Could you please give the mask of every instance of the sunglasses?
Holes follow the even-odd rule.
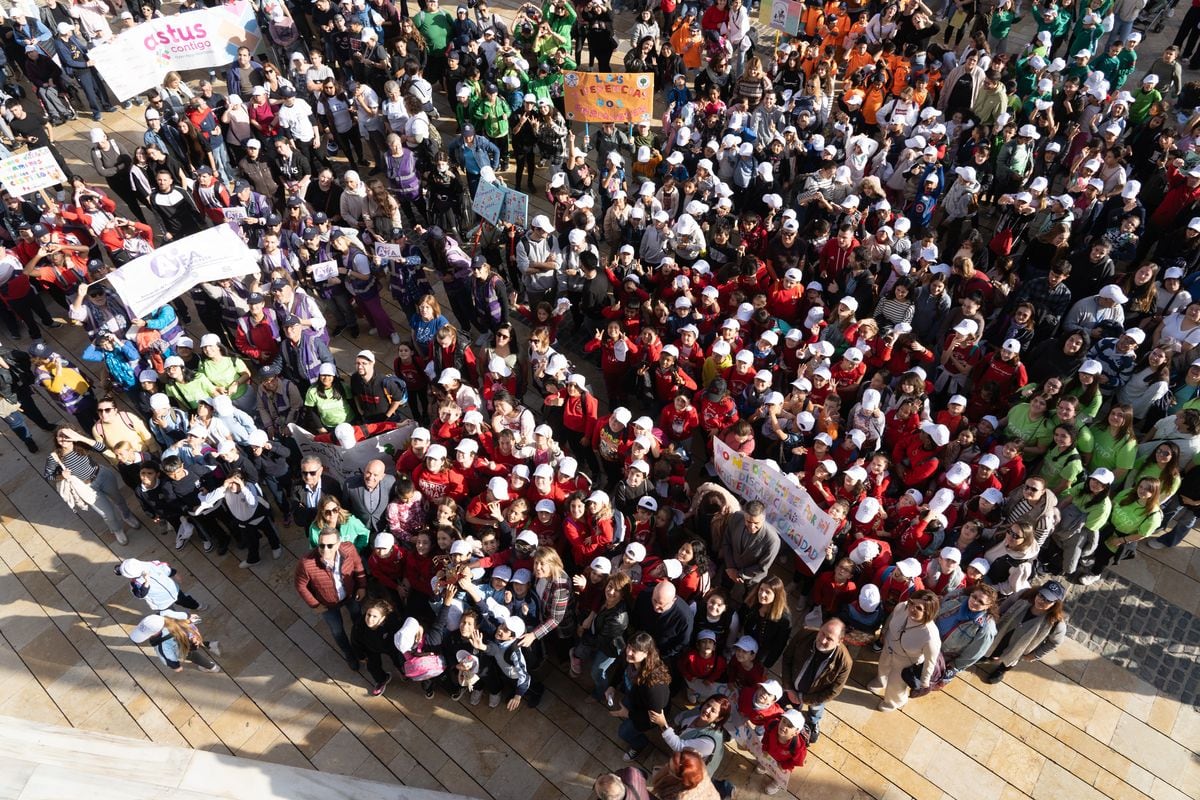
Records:
[[[316,471],[302,471],[302,475],[307,476],[314,476],[318,474],[318,472]]]
[[[334,543],[326,544],[322,543],[317,546],[321,549],[335,549],[338,547],[338,543]]]

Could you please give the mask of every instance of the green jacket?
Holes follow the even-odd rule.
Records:
[[[1125,47],[1117,56],[1118,66],[1114,83],[1114,88],[1119,89],[1123,87],[1136,68],[1137,56],[1136,52]]]
[[[1130,107],[1130,120],[1136,124],[1141,124],[1148,119],[1152,106],[1163,99],[1163,95],[1157,88],[1147,91],[1143,88],[1138,90]]]
[[[351,514],[345,523],[338,526],[340,541],[353,543],[356,548],[361,551],[368,547],[370,539],[370,531],[358,518]],[[310,546],[315,548],[322,528],[319,520],[313,522],[309,527],[307,533]]]
[[[509,106],[497,95],[493,100],[489,101],[486,96],[475,101],[471,110],[471,114],[483,134],[494,141],[500,139],[507,138],[509,134],[509,119],[511,111]]]
[[[1118,58],[1104,53],[1094,57],[1090,63],[1090,69],[1100,71],[1109,82],[1113,88],[1117,88],[1116,79],[1120,66],[1120,62]]]
[[[989,28],[989,34],[997,39],[1003,39],[1008,37],[1015,21],[1015,12],[1011,9],[1000,11],[995,11],[992,16]]]

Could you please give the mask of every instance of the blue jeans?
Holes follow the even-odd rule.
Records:
[[[17,436],[23,441],[30,439],[31,436],[22,414],[19,411],[15,411],[3,418],[4,421]]]
[[[627,718],[621,721],[618,731],[619,737],[629,745],[629,749],[640,751],[649,746],[650,741],[646,735],[635,727],[632,721]]]
[[[341,606],[327,609],[321,612],[321,616],[329,628],[334,639],[346,658],[350,659],[355,657],[347,635],[342,613],[343,609],[348,610],[353,618],[357,618],[360,614],[360,605],[355,599],[349,599]]]
[[[1128,39],[1133,30],[1136,19],[1126,21],[1114,14],[1114,24],[1105,49],[1112,47],[1114,43],[1119,43],[1124,44]]]
[[[1181,505],[1172,520],[1172,526],[1168,532],[1157,539],[1162,543],[1170,548],[1180,544],[1196,523],[1198,510],[1187,506]]]
[[[819,729],[820,722],[825,712],[824,703],[820,704],[815,704],[808,706],[808,710],[804,713],[811,729]]]
[[[594,685],[592,696],[599,701],[603,702],[605,689],[607,688],[605,677],[607,671],[616,659],[606,655],[600,650],[595,650],[590,670],[590,676]]]

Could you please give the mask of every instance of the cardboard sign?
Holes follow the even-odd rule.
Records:
[[[499,221],[505,204],[506,196],[505,187],[481,180],[478,184],[471,208],[482,218],[494,225]]]
[[[515,190],[506,188],[506,195],[501,214],[501,220],[520,228],[528,228],[528,195]]]
[[[654,75],[650,73],[598,73],[567,71],[564,75],[564,99],[567,118],[585,122],[650,122],[653,116]]]
[[[48,148],[43,147],[7,156],[0,161],[0,182],[9,193],[15,196],[23,196],[67,182],[66,176]]]

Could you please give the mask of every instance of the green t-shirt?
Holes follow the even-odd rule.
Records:
[[[351,415],[351,409],[349,403],[340,391],[335,388],[327,395],[318,394],[318,387],[312,386],[307,390],[304,400],[304,407],[314,408],[321,421],[322,426],[330,430],[342,423],[348,421]]]
[[[199,372],[209,379],[214,386],[224,388],[230,391],[229,397],[234,400],[239,399],[248,390],[248,386],[237,382],[246,368],[241,359],[226,356],[215,359],[203,359],[199,368]]]
[[[1090,454],[1089,468],[1093,470],[1103,467],[1114,471],[1119,470],[1127,471],[1132,469],[1136,462],[1137,441],[1135,437],[1127,436],[1123,441],[1117,441],[1109,430],[1108,425],[1092,426],[1086,429],[1090,434],[1088,442],[1084,444],[1082,436],[1076,446],[1085,455]]]
[[[1052,447],[1046,454],[1037,474],[1046,480],[1047,486],[1057,493],[1073,486],[1084,472],[1084,464],[1078,451],[1074,446],[1062,451],[1059,447]]]
[[[1008,415],[1005,427],[1005,433],[1019,438],[1028,446],[1043,446],[1049,444],[1053,438],[1054,423],[1050,415],[1044,415],[1040,420],[1032,420],[1029,416],[1030,405],[1024,402],[1012,408]]]
[[[452,30],[453,17],[447,12],[442,9],[432,13],[423,11],[417,14],[414,20],[414,24],[423,36],[427,44],[429,51],[444,54],[447,49]]]
[[[1089,496],[1087,481],[1081,481],[1064,493],[1064,499],[1070,499],[1076,507],[1085,513],[1084,527],[1093,532],[1099,531],[1109,520],[1112,508],[1112,501],[1107,495],[1098,502],[1093,502],[1089,505],[1085,505]]]

